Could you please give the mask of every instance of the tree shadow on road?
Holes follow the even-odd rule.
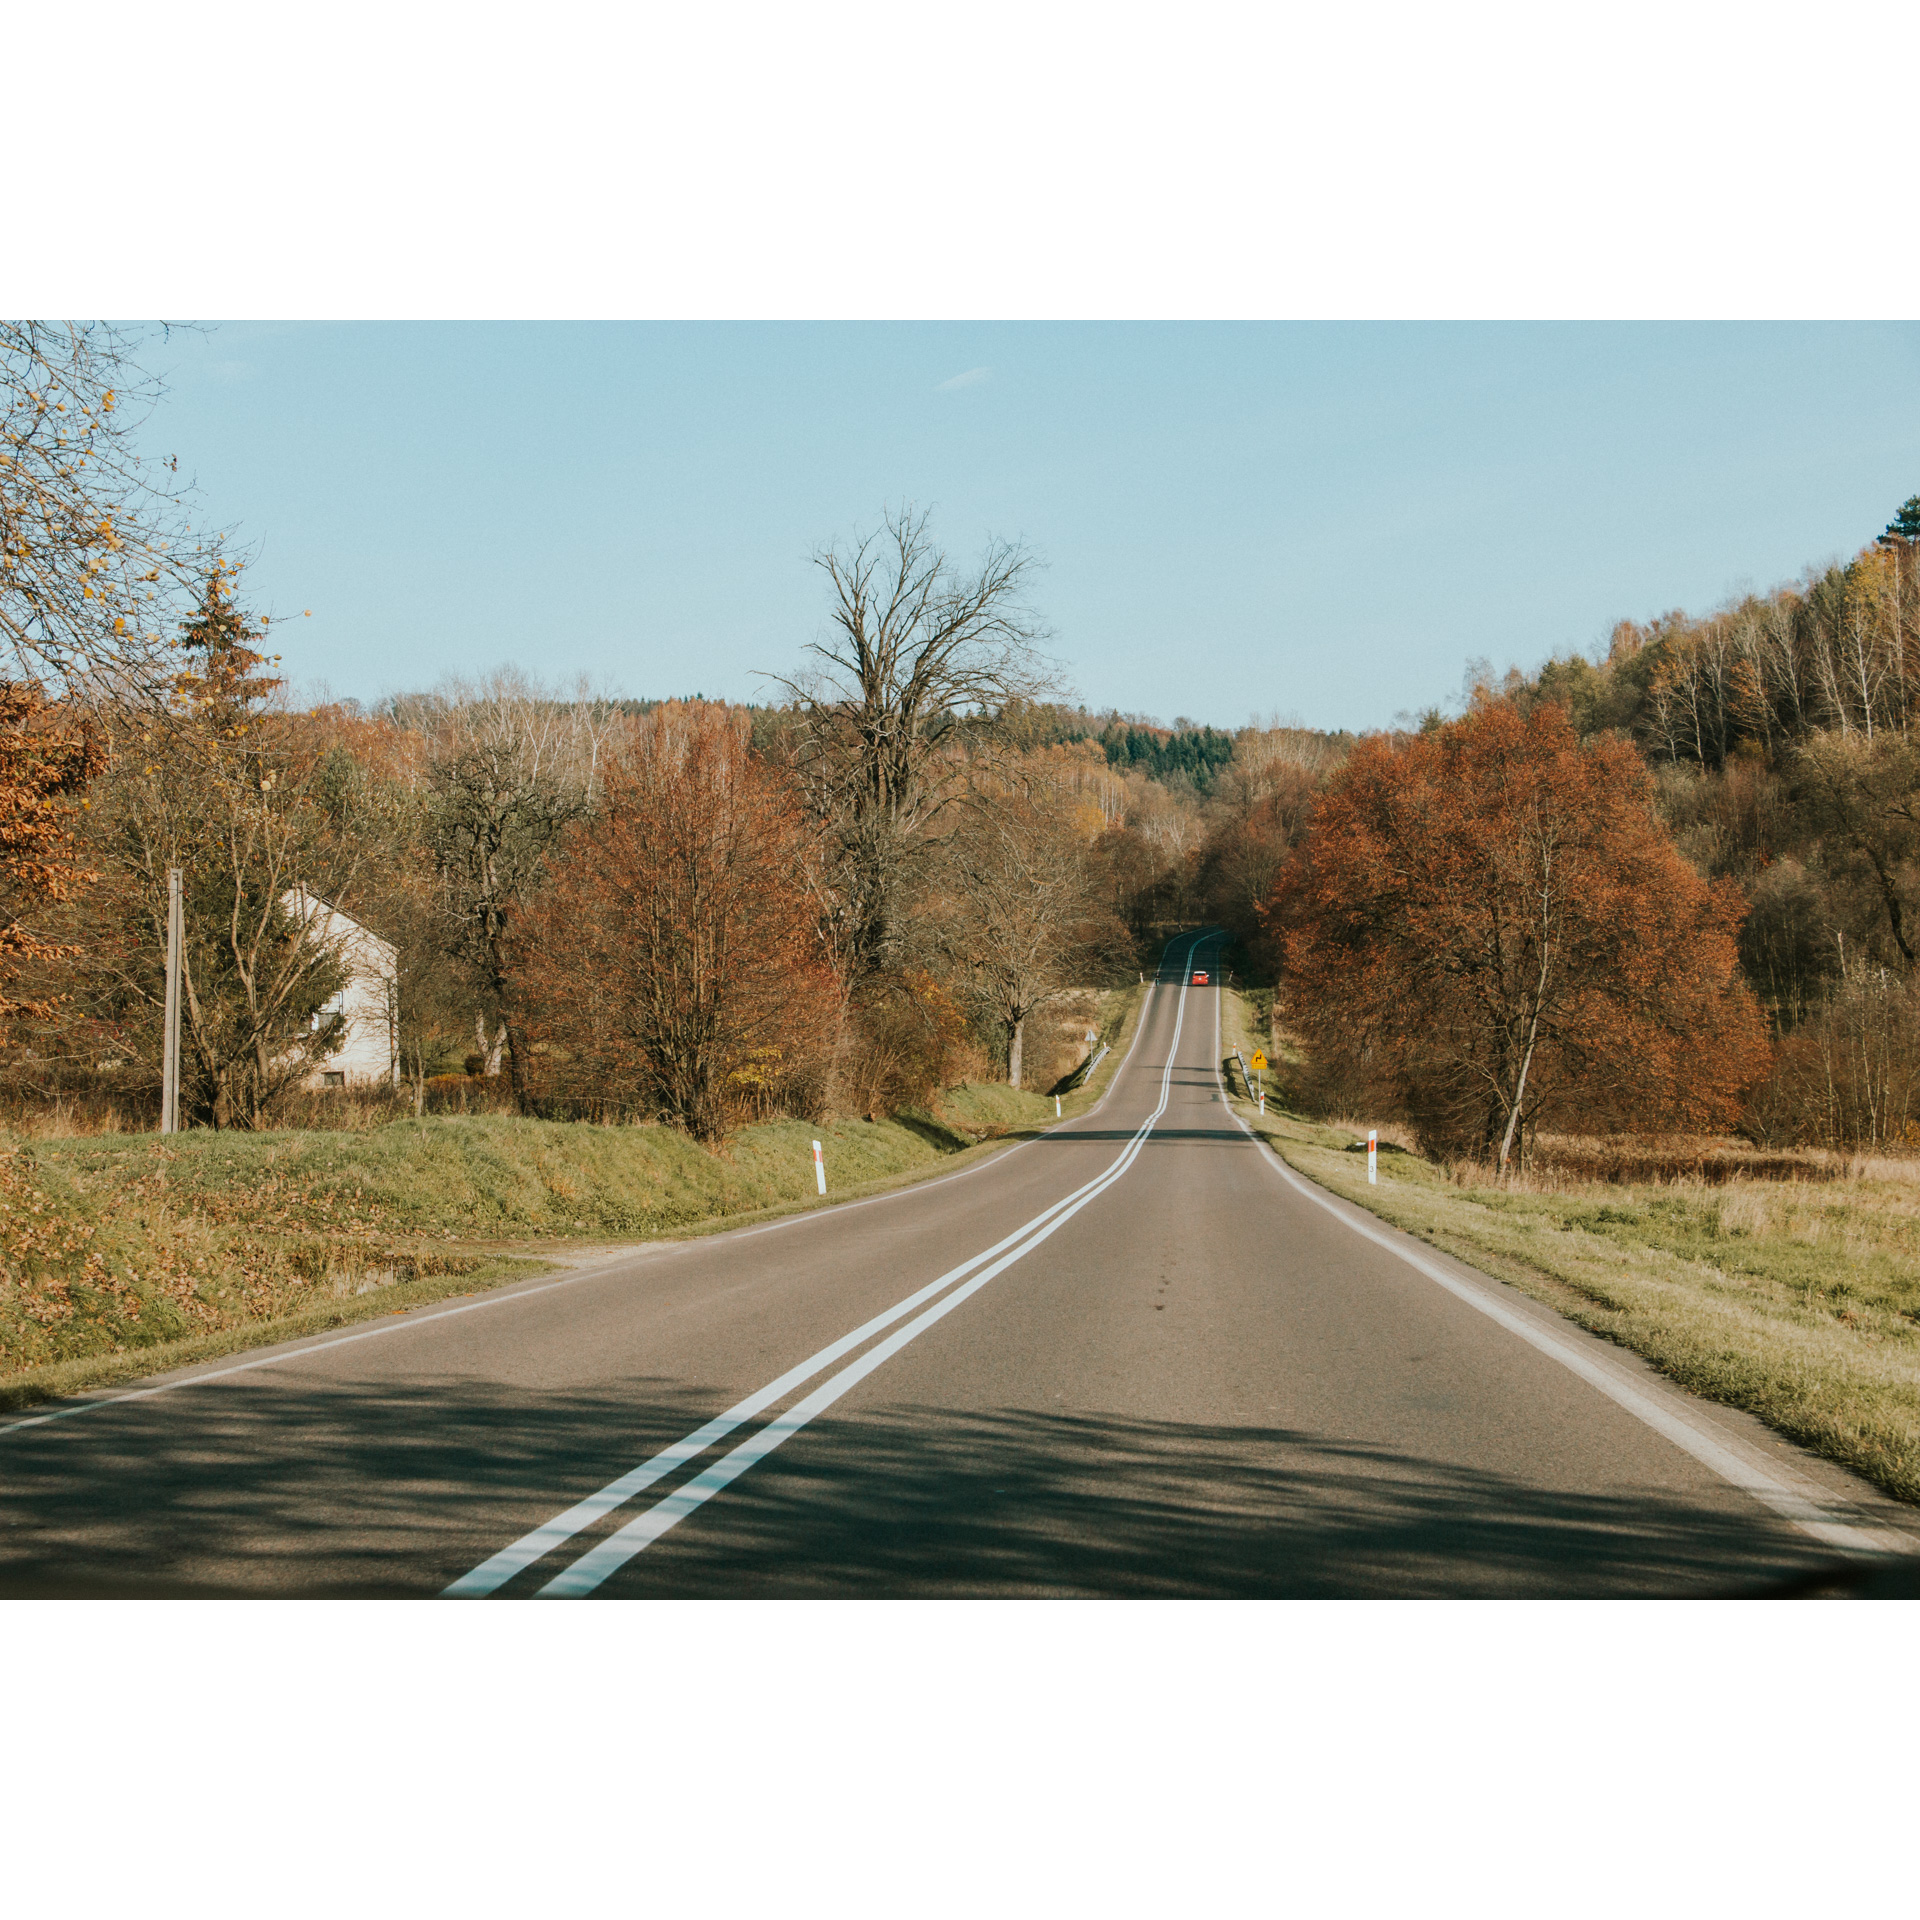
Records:
[[[853,1416],[776,1454],[616,1577],[608,1593],[1088,1595],[1166,1597],[1578,1596],[1730,1592],[1804,1574],[1832,1556],[1767,1520],[1645,1489],[1598,1495],[1543,1489],[1506,1476],[1276,1427],[1205,1426],[1087,1414],[1016,1411],[964,1414],[902,1408]]]
[[[1764,1516],[1646,1488],[1580,1495],[1357,1441],[1277,1427],[1159,1422],[1095,1412],[894,1407],[820,1419],[614,1576],[605,1596],[1512,1596],[1736,1593],[1804,1579],[1833,1558]],[[324,1384],[281,1377],[124,1405],[0,1441],[0,1593],[432,1594],[495,1550],[711,1418],[728,1396],[642,1378],[611,1394],[533,1394],[469,1380]],[[672,1487],[668,1479],[513,1583],[508,1593],[527,1592]],[[684,1470],[682,1480],[712,1462],[743,1430]]]

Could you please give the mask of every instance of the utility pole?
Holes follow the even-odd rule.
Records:
[[[169,908],[164,1013],[161,1133],[170,1134],[179,1131],[179,1048],[183,928],[182,873],[177,867],[168,869]]]

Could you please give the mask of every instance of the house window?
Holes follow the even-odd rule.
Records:
[[[326,1087],[343,1087],[345,1083],[345,1076],[343,1071],[329,1071],[323,1073],[321,1077],[322,1085]]]

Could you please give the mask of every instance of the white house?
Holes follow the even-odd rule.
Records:
[[[283,896],[283,905],[304,919],[315,934],[335,949],[347,967],[348,979],[341,991],[328,1001],[314,1022],[316,1029],[337,1011],[346,1017],[341,1044],[301,1082],[307,1087],[395,1084],[400,1080],[396,996],[396,951],[391,944],[329,904],[296,888]]]

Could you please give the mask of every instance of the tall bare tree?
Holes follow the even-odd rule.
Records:
[[[1005,1032],[1008,1084],[1021,1085],[1028,1022],[1035,1013],[1088,979],[1089,972],[1128,950],[1127,936],[1100,896],[1087,843],[1045,798],[1002,795],[992,806],[972,807],[944,848],[939,881],[925,902],[941,956],[982,1025]]]
[[[157,695],[168,682],[171,643],[165,629],[197,592],[216,541],[191,532],[186,488],[177,480],[174,462],[155,459],[141,446],[138,431],[160,395],[160,383],[137,365],[141,337],[131,329],[99,324],[0,321],[0,675],[45,683],[53,691],[101,696]]]
[[[833,847],[841,908],[835,942],[853,978],[892,964],[899,955],[903,898],[919,858],[954,818],[979,750],[991,744],[999,714],[1010,704],[1057,692],[1056,669],[1039,651],[1049,634],[1025,600],[1038,561],[1020,544],[993,539],[972,567],[957,566],[930,535],[928,514],[905,506],[848,546],[830,545],[813,556],[832,587],[831,633],[809,647],[810,662],[798,675],[775,678],[805,717],[793,750],[808,805]]]

